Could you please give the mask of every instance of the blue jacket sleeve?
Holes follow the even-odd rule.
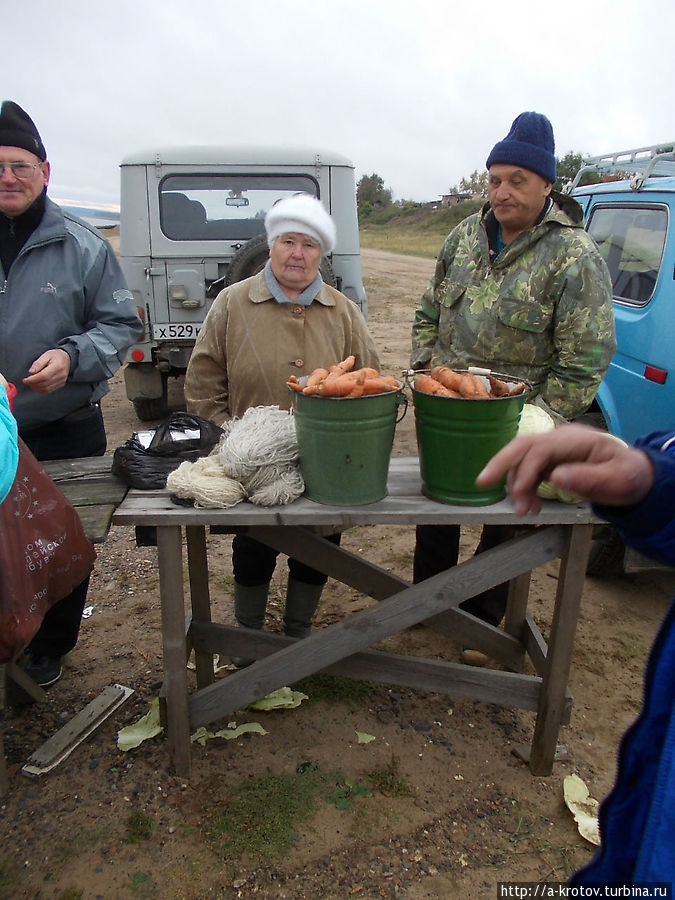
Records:
[[[88,242],[85,246],[84,263],[85,268],[83,288],[87,306],[87,321],[85,331],[62,339],[57,346],[70,354],[71,362],[70,380],[97,383],[108,379],[113,376],[123,363],[127,349],[135,342],[143,328],[137,312],[132,293],[128,289],[122,270],[112,248],[107,241],[98,239],[94,253]]]
[[[655,473],[654,486],[642,502],[630,507],[616,507],[593,505],[597,514],[617,527],[625,543],[633,547],[643,554],[669,565],[675,565],[675,431],[669,430],[650,434],[637,440],[634,445],[647,453],[652,461]]]
[[[0,384],[0,502],[5,499],[14,481],[18,460],[17,425],[15,418],[10,411],[5,388]]]

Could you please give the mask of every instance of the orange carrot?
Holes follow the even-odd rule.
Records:
[[[476,399],[489,397],[489,392],[483,381],[477,376],[470,373],[457,372],[446,366],[436,366],[431,371],[431,376],[438,381],[445,387],[456,392],[461,396],[465,398]]]
[[[455,395],[447,388],[442,385],[434,378],[426,374],[417,374],[414,379],[414,385],[417,390],[426,393],[439,396],[451,397]]]
[[[471,399],[489,399],[489,392],[482,379],[475,375],[468,373],[463,373],[461,376],[461,383],[459,391],[463,397]]]
[[[461,380],[462,376],[447,366],[436,366],[431,371],[431,377],[437,380],[445,387],[458,393],[460,393]]]
[[[293,375],[291,375],[286,383],[288,387],[295,391],[299,393],[303,393],[303,388],[301,384],[297,380],[297,378]]]
[[[309,392],[310,389],[321,383],[322,380],[326,378],[329,373],[327,369],[323,368],[315,368],[308,378],[305,387],[305,392]]]
[[[351,356],[328,368],[315,368],[307,378],[302,388],[295,375],[291,375],[287,383],[289,387],[306,395],[330,397],[356,397],[399,390],[401,386],[400,382],[392,376],[383,376],[373,367],[363,367],[354,371],[355,357]]]
[[[330,367],[329,368],[329,375],[340,375],[350,371],[353,367],[355,363],[355,355],[351,355],[340,362]]]
[[[317,392],[320,396],[329,397],[343,397],[348,396],[357,384],[363,385],[365,378],[362,374],[347,372],[339,376],[327,377],[317,388]]]
[[[487,376],[490,384],[492,397],[500,397],[509,395],[510,392],[508,384],[494,376],[491,374]]]
[[[376,378],[366,378],[363,387],[363,395],[366,396],[398,390],[400,386],[399,382],[394,378],[390,376],[379,376]]]
[[[357,379],[354,383],[352,388],[346,396],[349,398],[360,397],[364,395],[365,379],[361,380]]]

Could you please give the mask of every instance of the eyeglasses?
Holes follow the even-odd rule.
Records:
[[[29,180],[34,174],[35,170],[40,168],[41,164],[34,164],[23,162],[14,162],[10,163],[0,163],[0,177],[3,176],[6,168],[11,169],[12,174],[17,178],[21,180]]]

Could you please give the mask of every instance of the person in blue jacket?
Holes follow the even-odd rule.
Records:
[[[509,496],[517,513],[538,512],[542,505],[535,492],[539,483],[545,480],[589,498],[596,513],[617,527],[624,541],[642,553],[675,566],[675,430],[653,433],[627,446],[603,432],[582,425],[566,425],[549,433],[516,438],[490,461],[476,481],[483,486],[494,484],[506,476]],[[643,705],[639,717],[623,736],[619,750],[616,783],[601,805],[599,815],[601,845],[591,862],[571,877],[571,886],[614,883],[671,882],[675,879],[675,601],[671,604],[651,649],[646,671]]]
[[[108,381],[123,364],[126,352],[143,329],[134,301],[112,247],[97,230],[60,207],[46,195],[51,171],[44,144],[33,120],[17,103],[6,99],[0,107],[0,295],[2,299],[2,327],[0,331],[0,370],[17,389],[14,408],[20,438],[39,461],[102,455],[106,449],[106,435],[100,401],[109,390]],[[54,683],[62,673],[62,658],[76,646],[90,578],[50,607],[26,652],[25,672],[43,687]]]
[[[0,503],[4,500],[11,488],[15,477],[18,460],[17,425],[9,404],[7,390],[9,386],[5,378],[0,373]]]

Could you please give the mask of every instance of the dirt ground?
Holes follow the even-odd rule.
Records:
[[[646,654],[675,586],[674,574],[651,571],[615,579],[586,581],[571,674],[572,720],[559,734],[565,752],[549,777],[534,777],[512,749],[531,740],[534,716],[528,712],[380,685],[358,700],[309,699],[296,709],[263,713],[242,710],[236,723],[259,721],[268,733],[193,745],[194,776],[190,784],[172,774],[161,735],[126,753],[117,749],[117,731],[146,714],[161,682],[160,614],[155,549],[136,547],[132,528],[114,527],[99,551],[90,591],[91,615],[83,620],[80,643],[68,657],[62,679],[49,690],[47,702],[6,714],[5,743],[10,769],[10,791],[0,805],[0,897],[17,898],[254,898],[316,900],[351,897],[408,900],[496,897],[498,881],[563,881],[592,855],[594,848],[581,837],[563,799],[563,777],[576,772],[600,800],[613,782],[618,738],[639,710]],[[345,809],[324,801],[298,830],[295,842],[280,860],[254,855],[224,859],[212,834],[212,817],[237,787],[265,774],[292,774],[307,761],[326,771],[340,771],[351,784],[369,785],[369,774],[381,767],[395,773],[409,792],[371,790],[370,796],[354,796]],[[412,313],[434,262],[365,250],[362,262],[370,307],[369,319],[385,372],[398,374],[407,363]],[[107,686],[116,682],[134,689],[132,698],[52,772],[33,780],[19,771],[29,755]],[[345,545],[404,577],[411,577],[412,530],[371,526],[346,533]],[[230,538],[211,536],[212,592],[215,620],[231,618]],[[139,428],[118,374],[103,405],[111,450]],[[387,642],[390,649],[457,661],[459,647],[421,626]],[[320,627],[374,602],[330,580],[315,622]],[[543,632],[548,632],[558,568],[552,563],[534,572],[531,609]],[[280,630],[285,566],[281,560],[273,584],[267,628]],[[405,455],[415,452],[414,419],[411,410],[397,427],[394,453]],[[129,816],[146,812],[154,825],[145,838],[133,843]],[[462,553],[470,553],[476,536],[468,533]],[[371,743],[358,743],[357,731],[375,736]]]

